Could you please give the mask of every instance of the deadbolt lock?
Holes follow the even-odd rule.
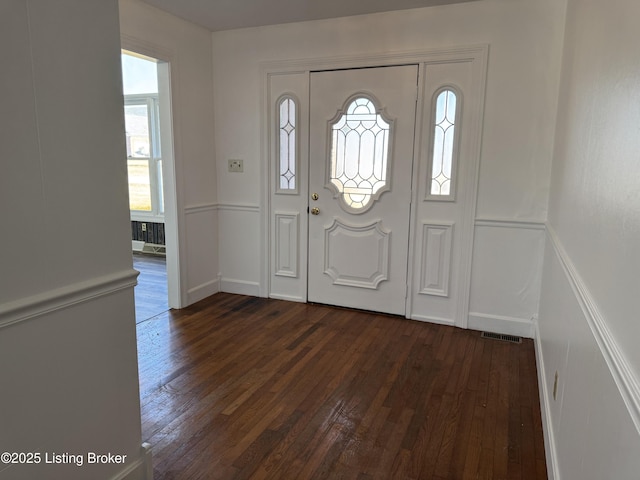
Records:
[[[319,215],[320,211],[319,208],[315,207],[314,206],[311,210],[311,214],[314,215]]]
[[[311,196],[312,200],[317,201],[319,197],[319,195],[317,193],[313,193]]]

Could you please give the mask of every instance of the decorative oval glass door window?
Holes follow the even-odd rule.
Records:
[[[359,94],[352,101],[348,101],[346,109],[341,110],[330,123],[331,144],[330,155],[329,184],[340,197],[342,208],[352,213],[362,213],[370,208],[380,195],[388,189],[387,180],[389,176],[389,156],[393,121],[383,116],[372,99]]]

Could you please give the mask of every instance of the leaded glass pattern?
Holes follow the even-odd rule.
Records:
[[[278,185],[280,191],[296,191],[296,163],[297,159],[296,134],[296,103],[294,99],[290,97],[284,97],[279,101],[278,110],[278,124],[279,128],[278,135],[279,179]]]
[[[387,184],[390,125],[377,111],[373,101],[365,97],[358,97],[351,102],[344,113],[331,126],[330,182],[336,187],[347,207],[351,209],[364,211],[370,204],[376,193]]]
[[[454,160],[454,147],[457,101],[457,97],[454,91],[446,89],[439,93],[436,100],[436,105],[434,119],[434,131],[430,194],[433,196],[450,196],[452,193],[452,176]]]

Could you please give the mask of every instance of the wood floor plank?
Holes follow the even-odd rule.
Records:
[[[133,267],[140,272],[135,290],[136,322],[140,322],[146,320],[169,310],[166,268],[166,259],[162,256],[134,253],[133,256]]]
[[[155,480],[182,479],[350,479],[354,480],[389,479],[546,479],[546,472],[533,343],[512,344],[481,338],[478,332],[407,320],[393,316],[228,294],[218,294],[186,309],[166,312],[138,324],[139,362],[143,437],[152,447]]]

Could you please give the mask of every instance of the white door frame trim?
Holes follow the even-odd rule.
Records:
[[[309,76],[312,71],[411,64],[419,64],[419,78],[422,83],[425,67],[430,64],[472,62],[472,91],[468,97],[475,100],[466,107],[466,113],[474,116],[478,121],[474,122],[475,129],[466,132],[471,146],[470,165],[468,178],[458,180],[470,186],[469,199],[464,206],[464,224],[460,226],[462,242],[460,272],[461,284],[458,299],[456,326],[467,328],[468,318],[474,229],[482,139],[482,128],[489,48],[486,44],[438,49],[397,52],[366,55],[324,57],[313,59],[298,59],[264,62],[260,64],[261,106],[260,116],[261,126],[261,160],[260,165],[262,181],[261,186],[262,210],[260,230],[262,240],[260,275],[260,295],[267,298],[270,294],[271,226],[270,219],[271,201],[270,180],[275,167],[275,159],[271,158],[271,144],[268,118],[270,95],[269,88],[271,76],[297,73]],[[413,266],[410,260],[414,258],[415,240],[416,209],[412,207],[410,226],[409,265],[406,318],[421,318],[411,312]],[[420,135],[415,135],[414,154],[414,166],[419,156],[421,141]],[[417,175],[413,175],[412,206],[418,201]],[[424,119],[421,107],[416,117],[416,132],[421,132]],[[421,85],[418,94],[418,106],[422,106],[424,98]],[[301,232],[300,243],[306,241],[308,232]],[[308,183],[308,178],[300,180]]]
[[[181,176],[182,170],[181,164],[180,141],[174,134],[174,121],[179,103],[177,96],[179,90],[177,86],[178,80],[175,70],[177,63],[177,55],[172,51],[144,41],[136,37],[121,33],[121,48],[154,58],[169,63],[169,88],[171,108],[171,125],[166,125],[166,129],[171,131],[171,138],[172,146],[170,158],[163,159],[163,175],[165,211],[164,215],[165,231],[168,301],[170,308],[181,308],[189,303],[186,288],[186,254],[183,247],[185,243],[184,238],[185,211],[183,205],[183,197]]]

